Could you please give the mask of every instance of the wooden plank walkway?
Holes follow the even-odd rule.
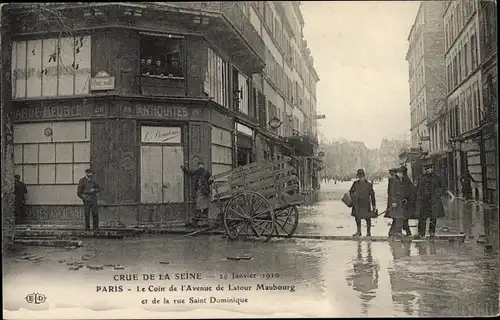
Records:
[[[387,236],[373,236],[369,237],[363,236],[359,237],[334,235],[334,236],[315,235],[295,234],[292,238],[304,239],[325,240],[348,241],[360,241],[387,242],[392,240]],[[466,234],[446,234],[444,235],[437,235],[431,240],[436,241],[452,241],[465,242]],[[395,239],[394,241],[422,242],[430,240],[429,236],[425,236],[427,237],[418,240],[411,237],[404,237],[400,239]]]
[[[39,246],[62,247],[79,247],[83,246],[83,241],[79,240],[68,240],[56,239],[58,240],[50,239],[14,239],[14,244],[28,245]]]

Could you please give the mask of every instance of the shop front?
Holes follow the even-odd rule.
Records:
[[[71,99],[57,102],[29,103],[16,102],[14,125],[15,170],[26,184],[28,189],[25,224],[56,224],[83,228],[83,206],[76,194],[77,185],[86,168],[92,167],[102,190],[98,200],[101,226],[154,226],[183,225],[193,208],[191,181],[179,170],[182,164],[193,169],[199,160],[204,161],[209,170],[211,166],[210,147],[210,113],[203,103],[191,103],[166,101],[123,100],[109,99]]]
[[[244,166],[256,161],[254,131],[250,128],[240,123],[236,122],[235,125],[235,163],[236,167]]]
[[[483,137],[481,146],[484,154],[484,177],[485,181],[484,186],[485,190],[484,195],[484,202],[492,204],[498,204],[498,148],[498,139],[497,135],[498,129],[498,121],[492,121],[485,124],[482,130]]]

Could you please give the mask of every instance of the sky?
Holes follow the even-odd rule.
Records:
[[[408,47],[408,35],[417,13],[420,1],[301,1],[301,9],[305,23],[303,31],[314,60],[314,65],[320,79],[317,86],[317,113],[326,115],[326,119],[318,120],[319,138],[331,140],[344,138],[348,140],[363,141],[368,148],[378,148],[383,138],[398,138],[409,137],[410,125],[408,70],[408,65],[405,58]]]

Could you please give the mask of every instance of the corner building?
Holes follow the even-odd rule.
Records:
[[[47,13],[45,17],[28,5],[13,5],[8,8],[11,36],[11,52],[14,156],[15,172],[21,175],[28,188],[26,223],[76,225],[83,224],[83,208],[76,194],[76,186],[86,167],[93,167],[103,190],[99,197],[101,226],[164,226],[185,224],[194,208],[191,181],[180,170],[181,164],[193,168],[200,159],[215,174],[271,156],[272,149],[278,158],[281,154],[295,155],[298,148],[286,139],[286,125],[274,132],[268,125],[273,92],[265,92],[269,57],[261,31],[251,23],[253,12],[257,12],[259,6],[245,2],[133,2],[129,3],[56,3],[40,4]],[[295,122],[297,130],[315,132],[315,125],[306,123],[315,116],[304,111],[302,121]],[[53,19],[49,12],[59,12],[63,19]],[[303,181],[303,188],[310,186],[313,178]],[[69,22],[64,29],[55,20]],[[314,75],[311,62],[305,68]],[[271,147],[263,147],[266,140]]]

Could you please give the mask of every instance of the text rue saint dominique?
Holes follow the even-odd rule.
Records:
[[[245,273],[235,272],[227,274],[209,275],[205,276],[201,273],[183,272],[176,273],[130,274],[116,274],[112,277],[115,284],[109,285],[96,285],[96,292],[101,293],[112,293],[135,292],[146,294],[151,293],[164,295],[153,298],[149,297],[141,299],[142,304],[236,304],[248,303],[248,297],[242,294],[251,291],[264,291],[273,292],[280,291],[295,292],[295,285],[285,285],[278,282],[280,274],[275,272]],[[242,280],[249,280],[256,283],[250,284],[237,284]],[[191,294],[194,296],[188,296],[180,295],[182,293]],[[210,280],[213,284],[203,283]],[[233,296],[238,294],[243,296]]]

